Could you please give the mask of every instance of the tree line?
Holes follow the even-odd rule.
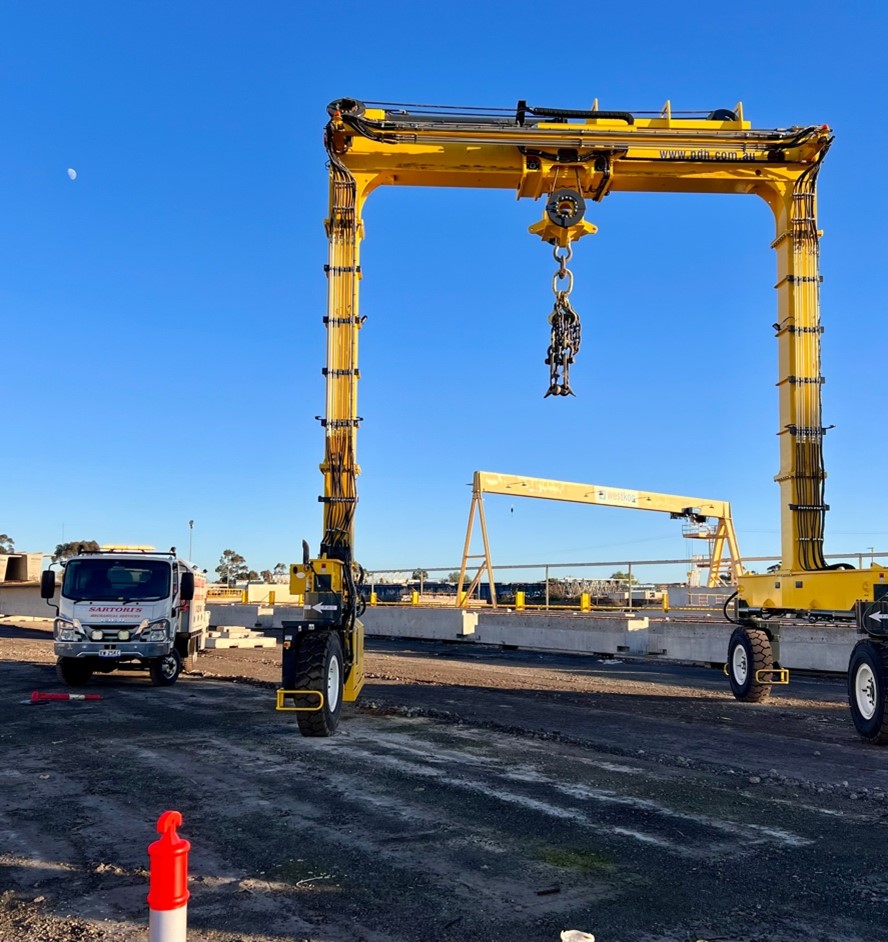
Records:
[[[225,549],[215,570],[219,577],[219,581],[227,583],[229,586],[238,581],[261,581],[272,584],[276,578],[289,572],[289,566],[282,562],[276,563],[272,569],[265,569],[258,572],[250,568],[242,555],[231,549]],[[57,544],[50,558],[53,564],[64,564],[72,557],[81,553],[101,552],[100,544],[94,540],[73,540]],[[0,532],[0,554],[11,554],[15,552],[13,538],[6,533]]]
[[[274,583],[277,577],[283,576],[289,572],[289,567],[286,563],[280,562],[276,563],[272,569],[266,569],[259,571],[250,568],[244,556],[231,549],[225,549],[220,557],[219,564],[215,569],[220,582],[224,582],[229,586],[240,581],[261,581],[267,583]]]
[[[54,552],[51,556],[52,563],[64,563],[71,557],[83,552],[97,552],[101,550],[99,545],[95,540],[66,541],[57,545]],[[5,533],[0,533],[0,553],[11,554],[15,553],[14,542],[13,538]]]
[[[225,549],[220,557],[219,564],[215,569],[220,582],[225,582],[228,586],[243,581],[274,583],[280,577],[288,573],[289,567],[286,563],[280,562],[276,563],[273,568],[259,571],[250,568],[242,555],[231,549]],[[51,557],[52,563],[64,563],[73,556],[85,552],[100,552],[100,545],[94,540],[66,541],[57,545]],[[13,538],[5,533],[0,533],[0,553],[11,554],[15,552]],[[417,569],[412,572],[412,579],[420,581],[421,585],[429,578],[428,570]],[[630,578],[627,573],[617,571],[609,577],[613,580],[626,581]],[[455,571],[448,574],[445,581],[455,583],[459,581],[460,573]],[[379,578],[377,582],[383,585],[390,580]],[[639,581],[633,576],[630,581],[634,584]],[[554,585],[558,580],[550,580]]]

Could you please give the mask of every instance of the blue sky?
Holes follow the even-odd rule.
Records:
[[[303,537],[316,549],[320,536],[323,385],[327,181],[322,136],[327,102],[335,98],[511,107],[515,102],[624,110],[731,108],[740,99],[755,128],[829,123],[837,137],[818,184],[822,228],[824,421],[837,427],[827,436],[827,552],[888,551],[888,527],[879,511],[886,450],[881,425],[886,190],[879,165],[887,149],[884,58],[888,10],[883,3],[780,5],[754,1],[725,12],[643,3],[619,8],[544,8],[532,3],[339,3],[334,7],[278,2],[6,2],[0,8],[0,305],[4,401],[0,525],[23,551],[48,551],[65,538],[187,547],[191,518],[195,561],[212,570],[224,548],[235,548],[258,570],[298,558]],[[356,556],[369,568],[456,566],[461,555],[475,468],[731,500],[744,554],[779,553],[778,465],[773,220],[756,198],[612,194],[587,215],[601,230],[575,247],[573,303],[584,321],[583,348],[571,374],[576,399],[544,399],[553,260],[549,248],[526,232],[542,208],[506,191],[387,189],[367,201],[362,290],[360,480]],[[496,563],[675,558],[688,555],[677,523],[653,514],[490,497],[486,507]]]

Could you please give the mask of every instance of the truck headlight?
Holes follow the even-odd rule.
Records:
[[[118,634],[118,639],[124,642],[130,640],[130,632],[126,630],[121,630]]]
[[[101,641],[103,638],[103,631],[96,629],[92,630],[90,636],[93,641]]]
[[[148,642],[166,641],[169,635],[170,625],[169,621],[165,619],[161,619],[148,625],[143,631],[143,637],[147,637]]]
[[[78,625],[69,621],[56,618],[53,625],[55,639],[64,642],[72,642],[78,640],[80,633],[78,629]]]

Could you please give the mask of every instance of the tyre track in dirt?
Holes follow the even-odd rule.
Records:
[[[10,659],[0,640],[0,698],[9,705],[0,737],[0,881],[0,939],[33,942],[144,939],[147,847],[159,812],[174,806],[186,816],[182,832],[193,842],[189,942],[362,942],[553,940],[568,926],[594,931],[600,942],[658,942],[693,939],[853,942],[882,932],[888,884],[881,876],[886,825],[885,752],[841,736],[839,689],[825,682],[823,698],[786,698],[775,707],[733,714],[733,702],[677,676],[659,683],[591,677],[592,691],[577,688],[577,674],[542,661],[534,665],[453,665],[442,658],[373,653],[373,673],[360,709],[349,708],[336,738],[303,739],[290,716],[274,712],[269,688],[194,675],[160,691],[138,676],[105,675],[94,684],[104,701],[31,707],[16,704],[33,689],[56,687],[51,665]],[[273,659],[247,652],[201,659],[204,670],[272,684]],[[801,723],[809,710],[828,722]],[[484,673],[500,685],[483,689]]]

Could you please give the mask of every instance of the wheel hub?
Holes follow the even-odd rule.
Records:
[[[863,664],[858,667],[855,677],[855,694],[857,706],[860,713],[865,719],[869,720],[875,715],[876,707],[876,678],[871,668],[867,664]]]
[[[327,677],[326,701],[330,711],[335,711],[338,705],[340,692],[340,665],[337,657],[331,657]]]
[[[748,665],[746,653],[742,647],[738,645],[734,652],[733,657],[732,666],[735,680],[741,685],[746,681],[748,672]]]

